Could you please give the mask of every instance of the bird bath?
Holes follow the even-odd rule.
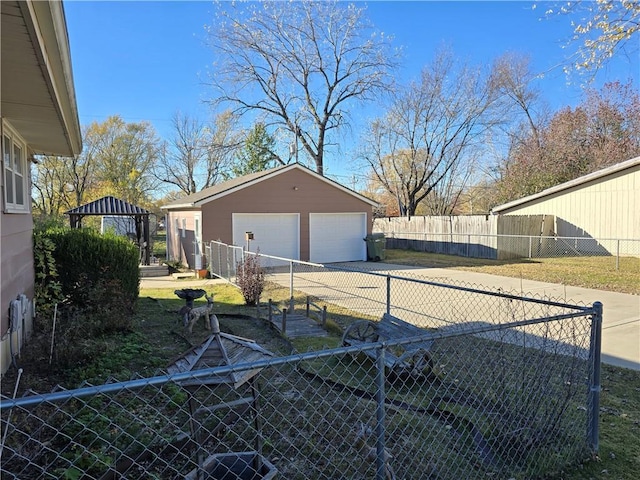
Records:
[[[202,289],[194,289],[187,288],[183,289],[175,290],[174,293],[180,298],[185,300],[187,308],[193,308],[193,303],[195,299],[200,298],[205,295],[206,291]]]

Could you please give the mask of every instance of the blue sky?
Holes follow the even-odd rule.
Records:
[[[131,122],[146,120],[153,124],[160,136],[166,138],[171,135],[170,118],[177,110],[207,120],[212,114],[204,102],[214,93],[205,83],[214,56],[206,44],[205,26],[213,22],[213,4],[208,1],[164,1],[160,2],[106,1],[97,2],[66,0],[65,7],[80,120],[82,126],[117,114]],[[409,2],[375,1],[368,3],[368,14],[376,28],[394,36],[394,44],[404,49],[404,64],[397,77],[400,82],[417,77],[423,66],[430,62],[437,47],[444,43],[451,46],[456,55],[473,63],[488,63],[507,51],[530,55],[534,71],[546,73],[538,84],[543,96],[554,110],[566,105],[575,106],[580,101],[580,88],[577,84],[569,85],[560,66],[569,53],[564,47],[572,32],[568,17],[543,18],[545,9],[554,6],[555,2],[541,2],[535,10],[529,1],[417,1]],[[637,55],[633,58],[623,57],[615,59],[596,77],[596,87],[607,81],[632,79],[636,90],[640,82],[640,62]],[[329,157],[326,164],[329,175],[345,181],[352,173],[345,164]],[[367,119],[364,114],[354,120],[364,123]]]

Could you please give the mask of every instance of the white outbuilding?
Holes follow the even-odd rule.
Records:
[[[532,215],[536,214],[551,215],[555,217],[555,234],[560,237],[584,237],[596,239],[598,243],[612,253],[617,247],[618,240],[630,240],[634,244],[640,242],[640,157],[631,159],[544,190],[540,192],[493,208],[492,213],[500,215]]]

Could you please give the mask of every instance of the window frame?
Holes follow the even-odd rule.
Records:
[[[1,162],[3,184],[3,209],[4,213],[10,213],[27,214],[31,212],[31,202],[29,178],[30,172],[30,168],[27,157],[27,144],[4,120],[2,123],[2,131],[0,140],[1,146],[0,158]],[[18,203],[18,194],[21,193],[22,203]],[[16,155],[20,157],[16,163],[15,159]],[[9,154],[9,163],[8,165],[6,159]],[[11,189],[7,187],[11,181]],[[11,193],[12,198],[9,198],[9,193]],[[8,173],[12,174],[8,179]]]

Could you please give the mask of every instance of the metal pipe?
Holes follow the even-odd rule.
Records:
[[[591,444],[591,448],[593,453],[597,454],[599,449],[599,410],[601,386],[600,374],[601,360],[601,351],[603,310],[603,306],[601,302],[594,302],[591,329],[591,340],[589,353],[589,357],[591,368],[589,398],[590,415],[588,421],[587,434]]]
[[[47,402],[53,402],[75,398],[79,398],[141,388],[175,382],[204,378],[214,375],[223,376],[233,372],[240,372],[252,369],[259,369],[315,359],[326,358],[374,350],[385,346],[390,342],[372,342],[364,344],[292,355],[251,362],[238,363],[232,366],[217,367],[127,381],[100,385],[50,393],[33,395],[16,399],[8,399],[0,401],[0,409],[32,406]],[[529,320],[465,329],[454,332],[427,332],[423,335],[392,342],[395,345],[412,342],[481,334],[486,332],[495,331],[535,324],[544,323],[565,319],[581,317],[587,314],[594,314],[595,304],[585,312],[564,314]]]
[[[376,412],[376,476],[377,480],[385,480],[386,475],[385,440],[385,347],[381,346],[377,351],[376,402],[377,407]]]
[[[386,312],[387,314],[391,314],[391,275],[386,274]]]

